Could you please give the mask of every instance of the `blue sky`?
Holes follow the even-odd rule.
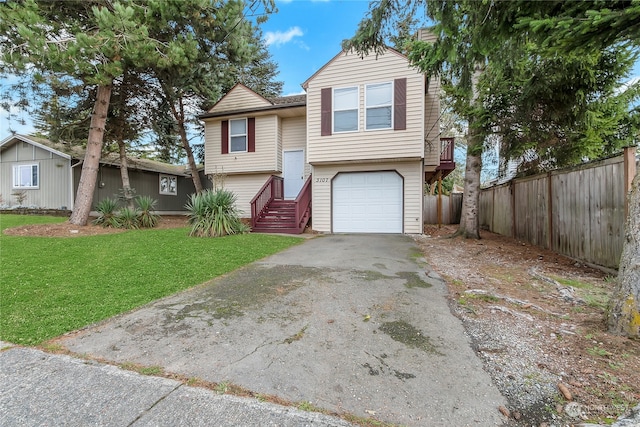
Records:
[[[341,51],[341,41],[353,36],[359,23],[369,9],[369,2],[358,0],[319,1],[299,0],[287,1],[277,0],[278,13],[271,15],[266,23],[262,25],[264,35],[273,59],[279,66],[280,73],[277,78],[284,82],[283,95],[302,93],[301,84]]]
[[[273,59],[278,65],[279,73],[276,79],[284,82],[282,95],[288,95],[302,93],[301,84],[332,58],[341,51],[341,41],[353,36],[361,19],[365,16],[369,8],[369,2],[361,0],[276,0],[278,12],[269,16],[268,20],[261,27]],[[6,119],[7,113],[0,109],[0,140],[10,135],[9,125]],[[25,127],[12,120],[11,127],[19,133],[29,133],[34,130],[29,122]],[[637,62],[633,75],[640,78],[640,62]],[[20,113],[20,117],[28,121],[28,115]]]

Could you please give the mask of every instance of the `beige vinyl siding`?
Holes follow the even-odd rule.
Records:
[[[306,117],[303,116],[299,117],[282,119],[282,151],[304,150],[305,154],[305,160],[304,173],[306,179],[311,173],[311,167],[306,160]]]
[[[20,141],[3,151],[0,161],[0,193],[3,199],[2,205],[17,206],[17,198],[11,194],[18,191],[24,191],[27,197],[23,203],[24,206],[53,209],[72,209],[73,192],[71,185],[71,160],[30,144]],[[37,163],[39,167],[39,183],[38,188],[13,188],[13,165],[28,165]]]
[[[281,117],[277,117],[277,140],[275,152],[276,170],[281,172],[283,169],[282,165],[283,163],[282,153],[283,139],[283,121]]]
[[[406,158],[422,158],[424,154],[424,77],[415,70],[410,68],[406,58],[394,52],[389,51],[376,59],[376,55],[370,55],[362,59],[354,54],[342,54],[337,57],[308,82],[307,95],[308,162],[312,164],[328,162]],[[392,129],[365,131],[365,84],[391,82],[397,78],[407,77],[406,130],[397,131]],[[359,86],[359,131],[336,134],[322,137],[320,127],[321,89]]]
[[[205,174],[220,173],[230,174],[264,172],[273,172],[278,171],[277,160],[278,118],[274,116],[263,116],[255,118],[255,152],[221,154],[221,120],[212,121],[208,120],[205,124]]]
[[[267,181],[272,174],[253,174],[251,175],[236,175],[224,177],[224,188],[233,192],[236,196],[236,207],[244,212],[240,216],[246,218],[251,218],[251,207],[250,203],[253,198]]]
[[[410,162],[385,162],[354,164],[347,165],[321,166],[313,166],[312,201],[312,227],[314,231],[326,233],[332,232],[331,221],[332,217],[331,192],[332,179],[340,172],[363,172],[386,171],[396,171],[403,177],[404,183],[404,197],[403,233],[422,233],[422,197],[423,193],[422,178],[422,161],[412,161]]]
[[[236,86],[215,105],[208,112],[212,113],[230,111],[236,111],[244,109],[248,109],[267,106],[271,105],[268,101],[243,86]]]
[[[430,165],[437,166],[440,162],[440,152],[441,148],[440,141],[440,125],[439,121],[440,111],[440,82],[438,78],[432,77],[428,83],[428,89],[425,98],[425,119],[424,123],[425,129],[425,166]]]

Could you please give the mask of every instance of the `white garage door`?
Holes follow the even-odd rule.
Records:
[[[333,232],[378,233],[402,233],[403,199],[402,189],[403,185],[402,177],[395,172],[368,172],[364,173],[340,173],[333,181],[332,190]]]

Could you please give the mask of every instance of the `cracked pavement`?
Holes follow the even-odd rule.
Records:
[[[293,402],[308,402],[323,409],[410,426],[501,425],[502,419],[497,407],[506,403],[474,354],[460,321],[452,315],[447,304],[445,283],[424,262],[412,237],[399,235],[332,235],[318,237],[204,284],[59,339],[57,343],[77,354],[86,354],[118,363],[135,363],[147,366],[161,366],[165,371],[218,383],[231,382],[257,393],[274,395]]]

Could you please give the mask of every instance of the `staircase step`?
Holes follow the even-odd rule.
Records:
[[[264,210],[257,220],[255,225],[252,231],[259,232],[265,232],[298,234],[302,231],[298,228],[296,221],[296,211],[297,207],[295,201],[291,200],[273,200]]]

